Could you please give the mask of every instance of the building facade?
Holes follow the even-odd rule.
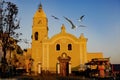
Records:
[[[101,53],[91,53],[87,52],[87,41],[88,39],[84,37],[84,34],[80,34],[79,38],[71,34],[66,32],[66,29],[64,25],[61,26],[61,32],[56,34],[51,38],[49,40],[48,35],[48,20],[46,15],[42,8],[42,4],[36,12],[33,18],[32,33],[32,40],[31,55],[34,61],[33,64],[32,70],[36,72],[38,72],[38,67],[40,63],[42,70],[47,70],[52,72],[56,72],[58,67],[59,62],[58,57],[62,56],[65,52],[65,55],[69,56],[70,58],[69,64],[72,71],[73,71],[76,66],[84,65],[85,63],[89,61],[93,58],[102,58],[103,56],[104,55],[100,52]]]

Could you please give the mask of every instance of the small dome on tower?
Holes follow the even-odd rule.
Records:
[[[42,4],[40,4],[38,9],[35,14],[34,17],[46,17],[46,15],[42,8]]]
[[[79,38],[81,40],[87,41],[88,39],[84,37],[84,34],[82,32]]]
[[[79,38],[81,39],[84,39],[85,38],[83,33],[82,32]]]
[[[62,24],[61,31],[62,32],[66,32],[66,28],[65,28],[64,24]]]

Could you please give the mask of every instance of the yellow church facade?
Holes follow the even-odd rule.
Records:
[[[88,39],[84,37],[84,33],[80,34],[79,38],[71,34],[66,32],[66,30],[65,25],[61,25],[61,32],[54,35],[53,37],[49,38],[48,37],[48,20],[46,15],[42,8],[42,6],[41,4],[39,8],[36,12],[33,18],[32,33],[32,41],[31,52],[31,56],[33,59],[34,60],[32,69],[34,72],[38,72],[39,70],[39,66],[41,66],[41,70],[49,71],[52,72],[56,72],[58,67],[60,66],[56,65],[60,63],[59,62],[58,57],[59,57],[64,53],[68,56],[70,57],[69,66],[71,70],[77,66],[83,65],[89,61],[93,58],[103,58],[103,54],[101,52],[97,53],[98,52],[92,53],[87,52],[87,41]]]

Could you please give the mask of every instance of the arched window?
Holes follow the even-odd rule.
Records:
[[[38,32],[35,32],[35,40],[38,40]]]
[[[72,50],[72,45],[70,44],[68,44],[68,50]]]
[[[60,44],[57,44],[56,46],[56,50],[60,50]]]

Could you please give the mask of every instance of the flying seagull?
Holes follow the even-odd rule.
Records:
[[[76,27],[71,20],[66,17],[63,17],[73,26],[70,28],[75,29]]]
[[[81,22],[83,19],[85,15],[83,15],[77,20]]]
[[[59,18],[55,16],[52,15],[53,18],[57,20],[59,20]]]
[[[80,27],[85,27],[87,26],[81,25],[77,26]]]
[[[80,18],[81,21],[85,15],[82,15]]]

